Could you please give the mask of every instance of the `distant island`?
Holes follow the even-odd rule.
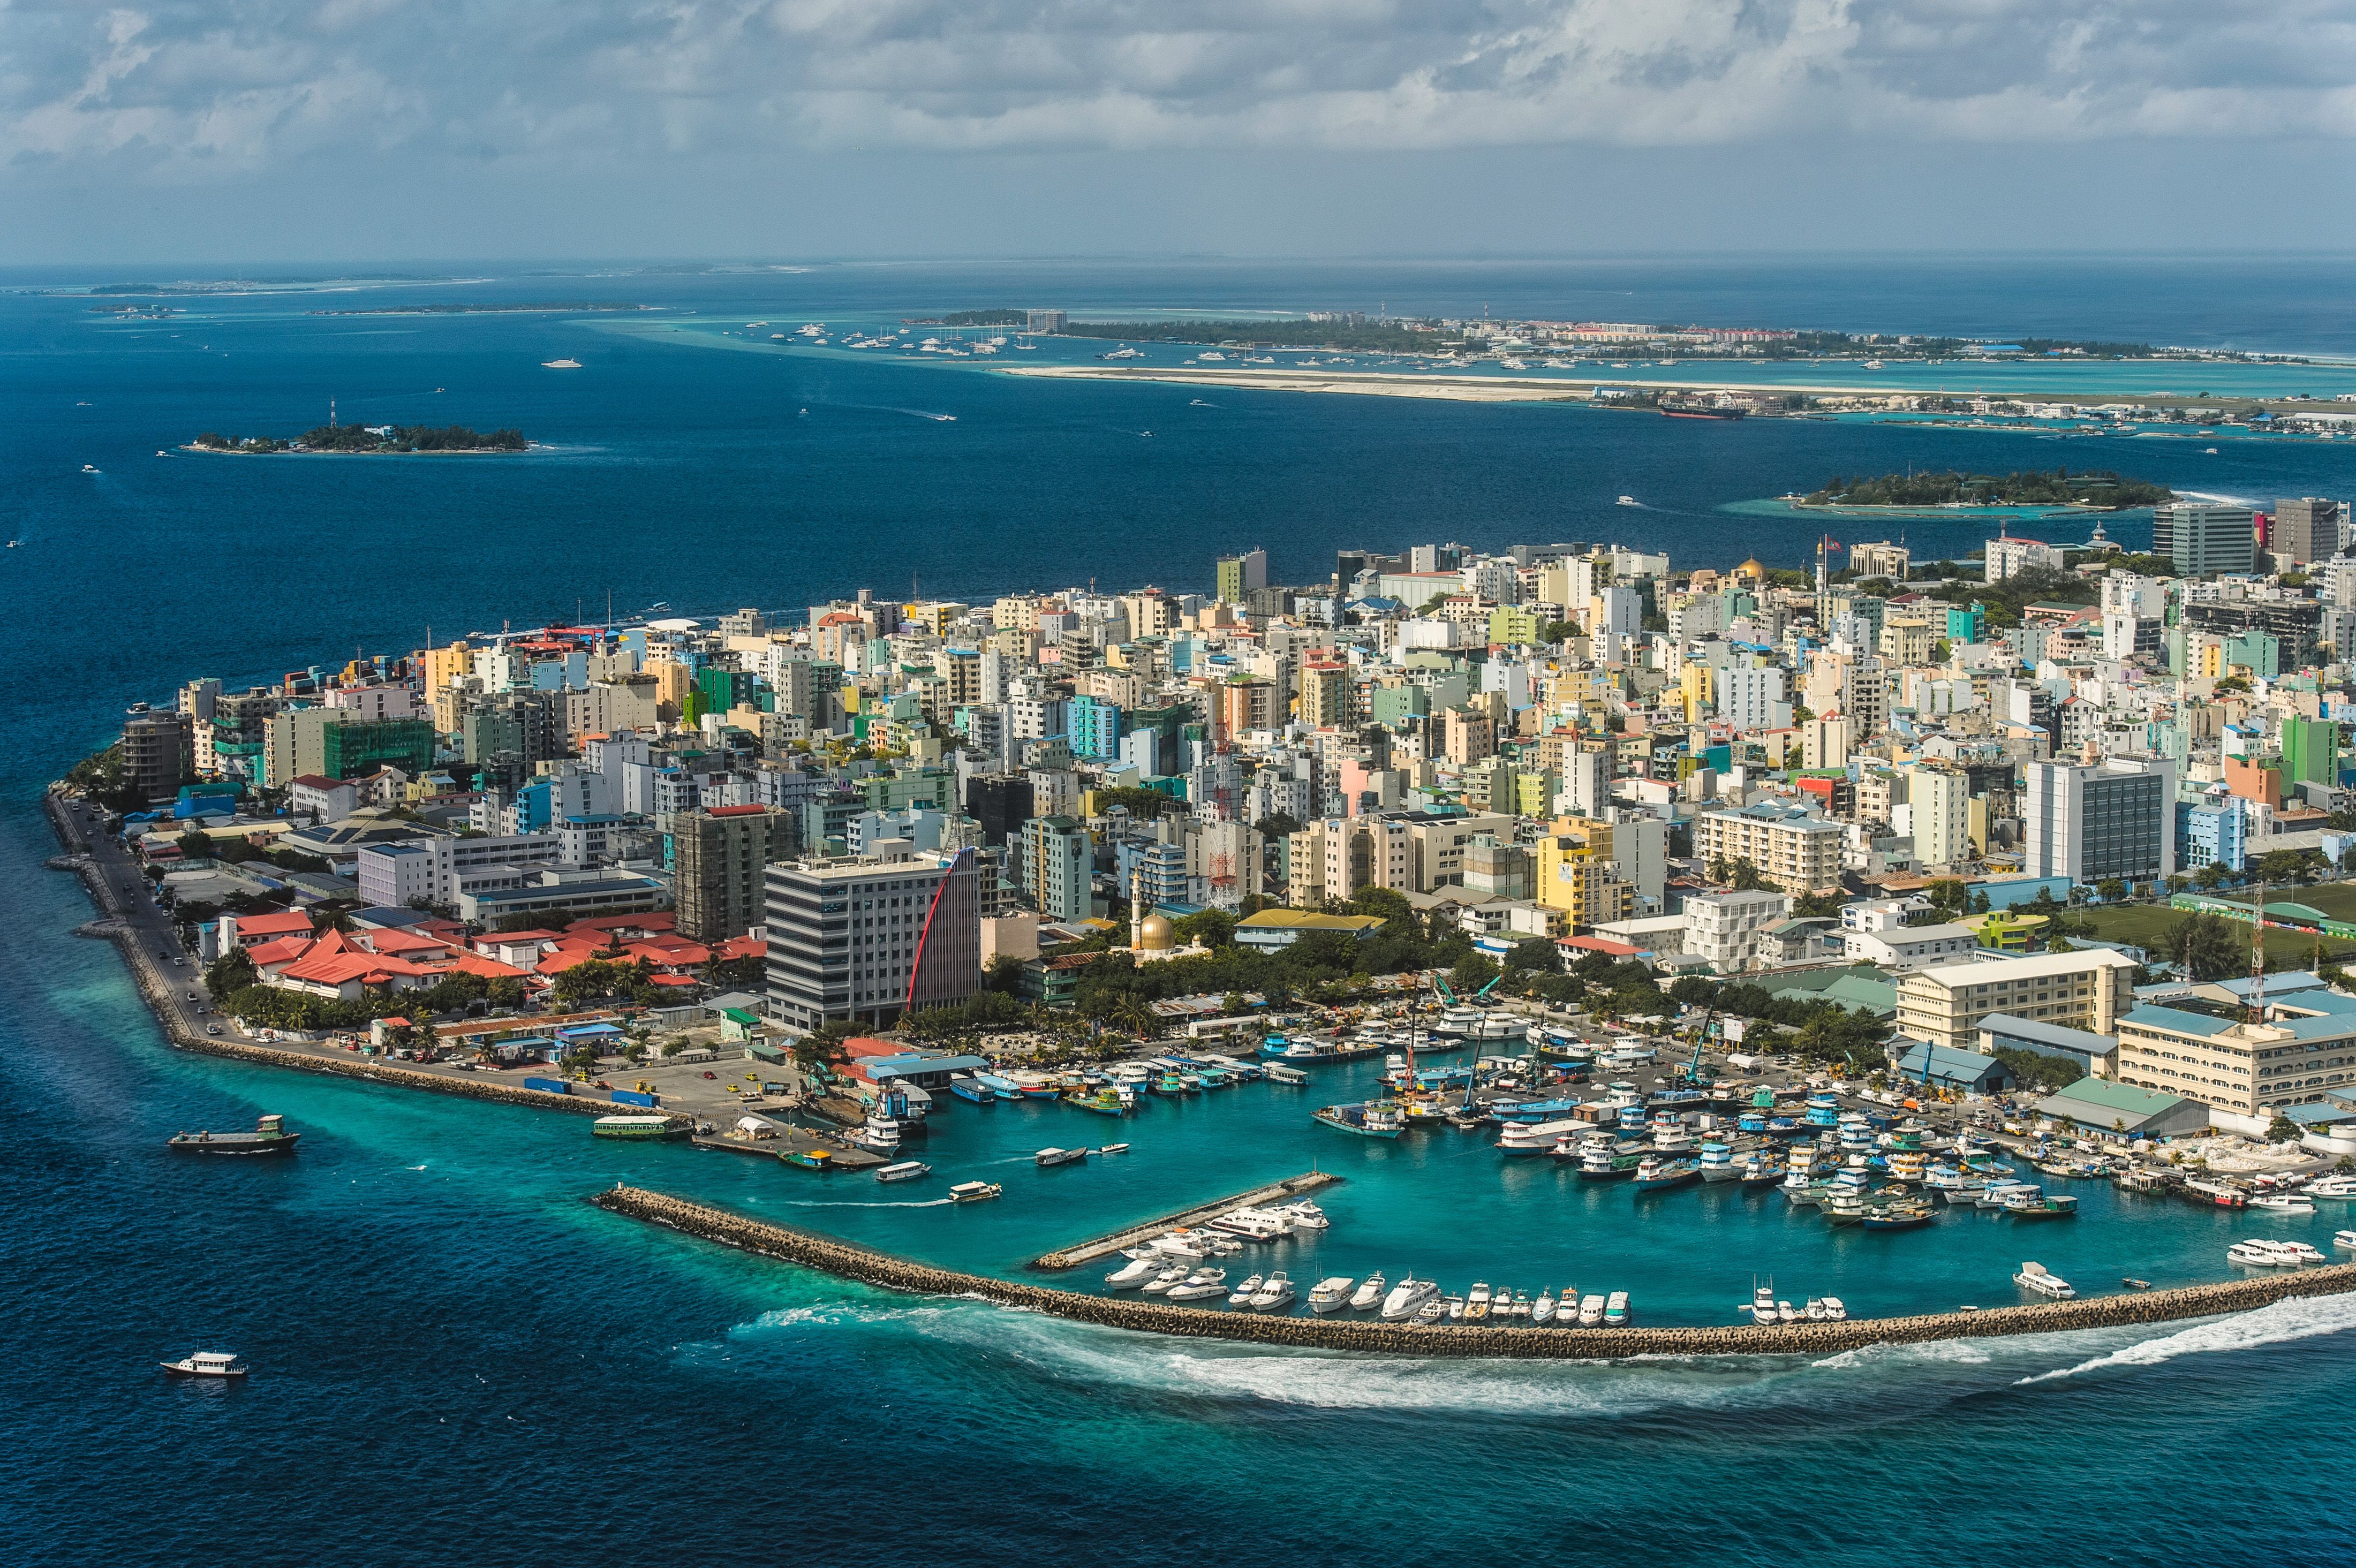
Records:
[[[1837,476],[1804,498],[1801,505],[1813,506],[1919,507],[1956,504],[1975,506],[2069,506],[2111,509],[2154,506],[2176,499],[2171,488],[2096,469],[2075,473],[2061,470],[2018,472],[2000,476],[1966,475],[1955,471],[1889,474],[1870,478]]]
[[[533,302],[510,304],[459,303],[421,304],[338,310],[315,309],[305,314],[320,316],[357,316],[423,315],[560,313],[598,313],[651,311],[661,307],[639,304],[615,302]]]
[[[239,454],[318,453],[370,454],[413,453],[512,453],[525,451],[530,443],[519,431],[509,427],[482,433],[464,426],[319,426],[291,441],[273,437],[232,437],[209,432],[195,436],[188,450]]]

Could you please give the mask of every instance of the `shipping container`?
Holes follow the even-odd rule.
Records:
[[[526,1088],[562,1094],[570,1093],[570,1085],[566,1081],[543,1077],[527,1077],[522,1082]]]
[[[612,1101],[616,1104],[636,1105],[650,1108],[659,1108],[660,1102],[658,1094],[635,1091],[614,1091],[611,1094]]]

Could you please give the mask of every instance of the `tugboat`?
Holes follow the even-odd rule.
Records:
[[[179,1361],[159,1363],[160,1368],[169,1377],[224,1380],[241,1380],[248,1376],[249,1369],[231,1353],[211,1352],[198,1352]]]
[[[177,1133],[169,1141],[167,1147],[175,1153],[235,1156],[282,1155],[294,1153],[302,1135],[284,1131],[283,1115],[272,1114],[259,1116],[255,1132],[215,1135],[204,1130],[195,1135]]]

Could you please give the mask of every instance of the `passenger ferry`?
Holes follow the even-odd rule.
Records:
[[[932,1168],[925,1162],[911,1160],[896,1162],[881,1168],[875,1173],[875,1179],[880,1182],[894,1183],[921,1179],[930,1173]]]

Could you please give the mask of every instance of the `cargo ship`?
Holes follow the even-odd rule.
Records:
[[[1671,400],[1665,399],[1657,404],[1660,414],[1671,418],[1731,421],[1744,418],[1748,411],[1736,407]]]
[[[284,1131],[283,1115],[260,1115],[255,1132],[215,1134],[204,1130],[197,1134],[177,1133],[169,1142],[167,1147],[176,1153],[240,1156],[282,1155],[294,1153],[302,1135]]]

